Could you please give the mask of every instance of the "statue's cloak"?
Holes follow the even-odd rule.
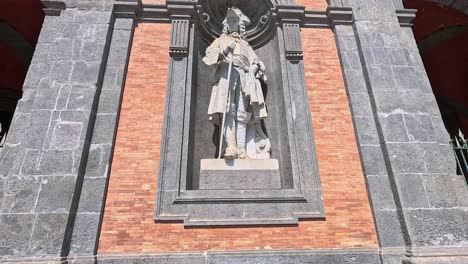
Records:
[[[249,99],[252,111],[253,120],[259,120],[267,117],[267,110],[265,105],[265,101],[260,81],[257,74],[250,71],[250,68],[255,65],[264,65],[260,61],[252,48],[247,41],[238,38],[236,39],[227,35],[222,35],[217,39],[207,48],[205,57],[202,60],[208,65],[217,65],[217,70],[212,85],[212,89],[208,112],[210,119],[215,122],[219,120],[219,115],[223,114],[227,107],[227,99],[229,88],[233,86],[236,81],[240,81],[242,90]],[[232,76],[239,76],[238,80],[231,80],[230,86],[228,83],[229,62],[223,51],[234,39],[237,43],[233,56],[240,55],[246,59],[244,67],[233,67],[233,71],[240,73]]]

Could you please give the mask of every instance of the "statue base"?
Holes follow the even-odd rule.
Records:
[[[281,180],[278,160],[274,159],[266,159],[262,160],[256,159],[236,159],[232,160],[218,159],[203,159],[201,162],[199,189],[202,190],[250,190],[281,189]]]

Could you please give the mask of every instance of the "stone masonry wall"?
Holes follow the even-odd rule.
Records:
[[[154,223],[153,217],[157,174],[167,74],[169,36],[170,25],[140,24],[136,29],[129,67],[110,178],[109,187],[100,242],[99,254],[120,253],[187,252],[211,250],[303,249],[312,248],[377,248],[376,235],[357,147],[348,103],[333,33],[327,29],[303,29],[303,35],[307,83],[308,87],[325,202],[326,220],[302,222],[297,226],[284,227],[240,228],[204,228],[184,229],[183,224],[175,223]]]

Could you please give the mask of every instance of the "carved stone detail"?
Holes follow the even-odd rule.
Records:
[[[302,42],[300,32],[300,24],[284,23],[283,26],[283,33],[284,37],[285,49],[286,58],[290,60],[302,60],[303,58]]]
[[[170,48],[170,52],[171,56],[183,56],[187,55],[188,51],[189,40],[190,28],[190,21],[187,19],[173,19],[172,22],[172,31]]]

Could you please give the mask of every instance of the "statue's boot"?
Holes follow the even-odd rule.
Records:
[[[238,156],[237,155],[236,132],[235,127],[234,117],[230,115],[227,115],[226,124],[227,122],[225,136],[226,143],[226,147],[224,157],[226,159],[234,159]]]
[[[237,154],[239,159],[245,159],[247,158],[246,147],[246,139],[247,123],[242,122],[238,122],[237,125]]]

